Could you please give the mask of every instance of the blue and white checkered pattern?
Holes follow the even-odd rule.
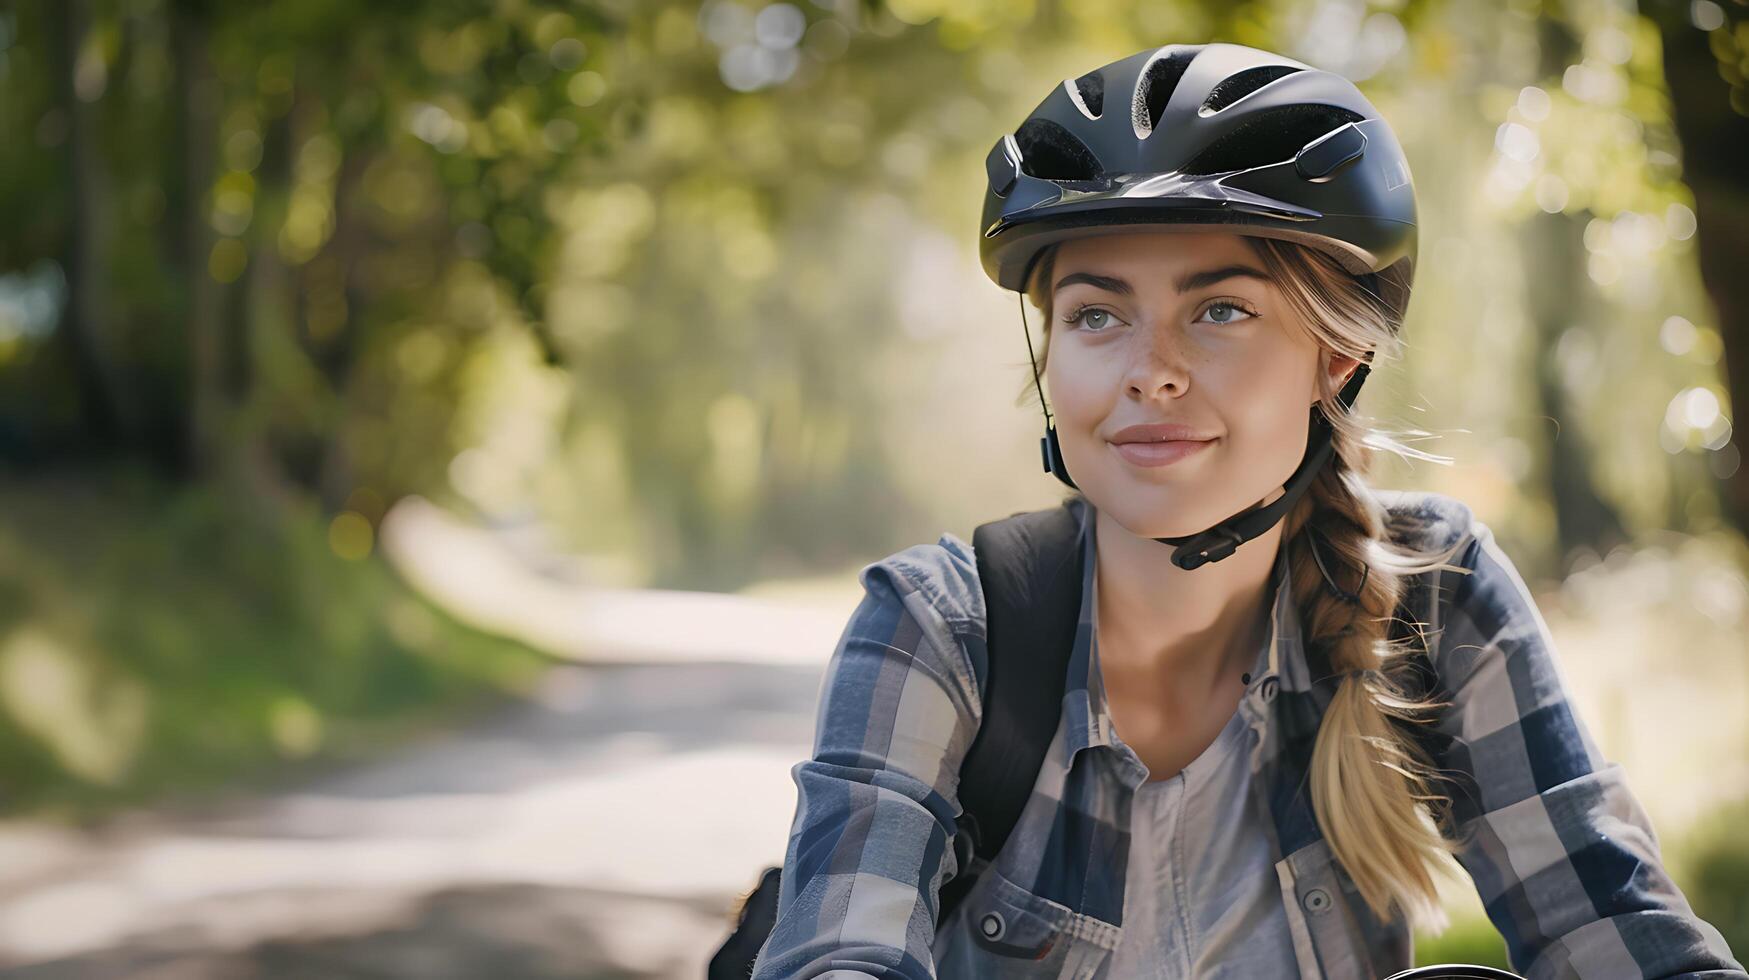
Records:
[[[1082,605],[1057,731],[1026,808],[995,862],[974,861],[975,884],[949,921],[937,923],[939,887],[960,872],[953,849],[959,766],[978,729],[987,663],[983,598],[972,547],[951,533],[865,566],[859,577],[866,590],[829,662],[821,689],[813,754],[792,769],[799,796],[781,880],[778,919],[752,978],[1102,978],[1121,931],[1130,803],[1145,771],[1129,748],[1113,738],[1092,632],[1095,544],[1089,502],[1075,495],[1085,558]],[[1403,607],[1428,637],[1437,698],[1450,702],[1429,736],[1439,766],[1454,777],[1451,833],[1463,844],[1459,854],[1518,971],[1533,979],[1667,977],[1749,979],[1716,929],[1696,916],[1662,866],[1653,829],[1617,766],[1604,759],[1569,700],[1547,627],[1514,566],[1463,503],[1432,492],[1376,491],[1387,506],[1389,534],[1432,551],[1459,544],[1450,567],[1408,579]],[[1411,934],[1402,918],[1373,917],[1318,831],[1306,773],[1318,727],[1338,681],[1318,649],[1302,645],[1284,550],[1278,556],[1269,635],[1240,708],[1257,736],[1250,760],[1255,805],[1266,813],[1279,884],[1302,980],[1382,977],[1412,964]]]

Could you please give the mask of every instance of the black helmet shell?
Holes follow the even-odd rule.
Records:
[[[1407,161],[1392,131],[1373,105],[1344,77],[1259,49],[1231,43],[1152,48],[1057,85],[1014,132],[1003,136],[989,154],[979,256],[986,273],[1002,288],[1021,291],[1036,256],[1052,242],[1095,234],[1156,230],[1217,230],[1297,241],[1330,253],[1353,275],[1368,278],[1400,323],[1411,286],[1416,247],[1416,208]]]

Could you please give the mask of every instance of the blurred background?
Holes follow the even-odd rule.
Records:
[[[1062,499],[1037,459],[1041,423],[1014,301],[979,271],[975,248],[986,151],[1060,81],[1153,44],[1223,40],[1265,47],[1356,80],[1396,128],[1411,159],[1424,224],[1406,360],[1372,377],[1358,407],[1444,461],[1380,458],[1375,483],[1454,494],[1490,525],[1535,590],[1594,736],[1628,770],[1680,885],[1743,957],[1749,949],[1749,476],[1732,426],[1749,396],[1749,10],[1742,2],[1363,0],[490,0],[9,0],[0,3],[0,974],[10,977],[697,977],[762,866],[781,861],[822,669],[859,594],[858,569],[898,549]],[[1420,942],[1421,959],[1505,963],[1473,894],[1452,894],[1453,929]]]

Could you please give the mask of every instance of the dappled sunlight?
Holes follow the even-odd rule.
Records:
[[[409,579],[463,620],[567,658],[595,663],[719,660],[816,665],[834,647],[855,600],[844,593],[777,600],[717,593],[596,587],[555,579],[526,564],[490,532],[469,526],[420,498],[402,500],[383,522],[383,544],[390,558]]]
[[[112,671],[100,671],[76,649],[37,624],[26,623],[0,639],[0,698],[9,717],[32,736],[49,746],[71,774],[93,783],[113,784],[122,778],[144,734],[150,707],[149,693],[143,683]]]

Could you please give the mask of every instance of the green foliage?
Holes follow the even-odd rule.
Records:
[[[1489,920],[1479,917],[1455,918],[1444,932],[1437,936],[1417,936],[1415,942],[1415,961],[1417,966],[1452,963],[1461,963],[1510,969],[1501,935]]]
[[[1152,43],[1230,40],[1272,48],[1357,77],[1399,131],[1415,171],[1426,228],[1402,392],[1446,408],[1430,424],[1476,434],[1453,447],[1466,467],[1442,481],[1515,541],[1551,542],[1525,564],[1540,573],[1595,529],[1553,526],[1547,414],[1581,435],[1595,421],[1595,455],[1558,460],[1585,494],[1594,482],[1634,527],[1717,524],[1709,473],[1722,436],[1719,333],[1691,287],[1690,220],[1651,23],[1617,7],[1473,9],[1425,0],[1374,5],[1345,27],[1334,8],[1298,3],[1028,3],[531,0],[490,4],[92,0],[21,7],[0,25],[0,121],[30,137],[0,144],[0,271],[66,270],[68,321],[44,336],[0,338],[0,459],[127,451],[197,479],[239,456],[334,510],[362,486],[389,503],[406,492],[460,496],[493,515],[535,512],[566,527],[578,546],[636,553],[663,584],[732,588],[765,574],[829,567],[927,533],[942,507],[902,472],[921,433],[887,431],[930,349],[909,344],[919,239],[940,234],[971,250],[987,149],[1058,80]],[[1558,255],[1517,234],[1553,210],[1585,246]],[[1541,282],[1595,285],[1600,297],[1548,296],[1544,317],[1524,316]],[[965,486],[990,463],[970,452],[937,485]],[[538,406],[491,397],[493,387],[554,389]],[[989,292],[972,265],[957,293]]]
[[[524,648],[465,629],[412,593],[379,562],[342,559],[331,549],[329,523],[316,512],[269,514],[259,502],[206,489],[173,490],[139,478],[83,475],[8,482],[0,497],[0,753],[5,811],[43,810],[82,814],[176,790],[192,791],[274,775],[290,763],[364,756],[445,722],[486,696],[523,690],[545,660]]]
[[[1717,928],[1739,959],[1749,954],[1749,834],[1744,833],[1749,824],[1749,798],[1742,798],[1719,808],[1696,826],[1671,849],[1672,871],[1697,914]]]

